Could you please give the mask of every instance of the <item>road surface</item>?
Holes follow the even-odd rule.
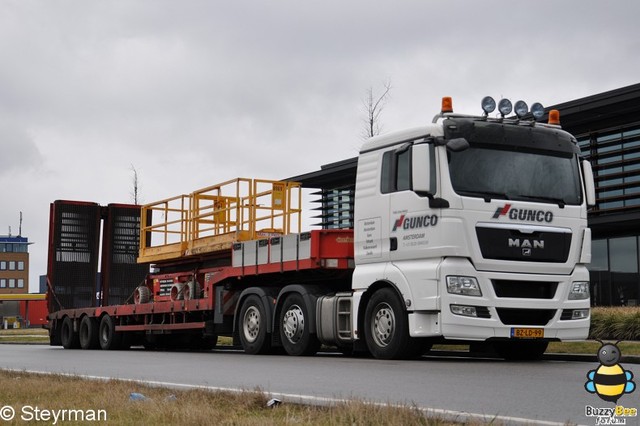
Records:
[[[585,417],[585,406],[614,407],[584,389],[587,372],[598,367],[599,363],[556,361],[526,362],[507,362],[495,359],[444,357],[427,357],[413,361],[389,361],[346,357],[324,353],[315,357],[253,356],[238,352],[219,350],[211,352],[156,352],[134,349],[127,351],[92,351],[70,350],[42,345],[0,345],[0,368],[137,380],[165,384],[253,390],[258,389],[289,400],[299,397],[308,402],[326,402],[330,399],[345,399],[356,398],[372,402],[412,404],[451,417],[466,414],[497,416],[506,423],[519,424],[518,419],[529,419],[534,425],[544,421],[595,425],[595,418]],[[629,395],[622,395],[619,404],[640,409],[638,398],[639,390]],[[640,378],[640,366],[632,364],[622,364]],[[632,418],[626,424],[638,424],[638,418]]]

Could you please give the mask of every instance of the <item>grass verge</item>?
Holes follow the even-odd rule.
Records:
[[[170,425],[174,424],[205,425],[215,424],[242,425],[292,425],[296,424],[321,425],[383,425],[392,424],[415,425],[454,425],[463,423],[454,423],[435,418],[427,418],[417,408],[373,405],[357,401],[326,407],[304,406],[286,402],[274,408],[267,408],[268,395],[259,391],[247,391],[240,394],[202,390],[173,390],[114,380],[106,382],[56,375],[42,375],[0,370],[0,405],[13,407],[16,417],[6,424],[23,424],[21,416],[33,414],[37,406],[41,419],[45,409],[49,411],[49,423],[53,422],[55,413],[66,416],[67,422],[57,420],[56,424],[76,424],[80,410],[85,417],[90,415],[106,417],[108,425]],[[145,395],[146,400],[134,401],[130,399],[131,392]]]

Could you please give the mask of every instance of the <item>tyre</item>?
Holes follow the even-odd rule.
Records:
[[[548,346],[548,342],[544,341],[499,341],[493,343],[493,347],[498,355],[506,360],[527,360],[529,361],[542,359],[541,358]]]
[[[121,348],[123,338],[122,333],[115,331],[115,323],[112,317],[108,315],[104,315],[100,321],[99,332],[99,341],[100,347],[104,350],[116,350]]]
[[[321,344],[316,335],[310,332],[309,318],[310,318],[308,310],[303,298],[299,293],[292,293],[286,297],[279,316],[279,331],[282,344],[285,350],[289,355],[300,356],[306,356],[315,354],[319,349]]]
[[[135,289],[134,294],[134,304],[144,304],[150,302],[151,292],[149,288],[145,286],[139,286]]]
[[[74,331],[74,321],[69,317],[65,317],[62,324],[61,329],[60,335],[61,341],[62,346],[66,349],[75,349],[80,348],[80,344],[79,337],[78,333]]]
[[[185,283],[176,283],[172,285],[170,292],[170,299],[173,301],[182,300],[184,299],[184,295]]]
[[[96,349],[99,347],[98,334],[98,324],[96,320],[88,316],[84,316],[80,324],[79,333],[79,341],[81,349]]]
[[[200,297],[201,292],[201,288],[200,284],[196,281],[189,281],[185,286],[183,290],[183,294],[184,300],[186,300],[199,299]]]
[[[382,359],[399,359],[414,358],[422,353],[422,346],[419,341],[410,337],[409,333],[408,318],[401,301],[396,292],[390,288],[384,288],[375,292],[369,301],[366,308],[364,329],[365,339],[368,349],[375,358]]]
[[[246,353],[253,354],[258,354],[267,353],[271,348],[271,340],[266,328],[267,324],[267,319],[266,312],[261,299],[256,295],[249,295],[243,303],[240,312],[238,328],[240,340],[243,348]]]

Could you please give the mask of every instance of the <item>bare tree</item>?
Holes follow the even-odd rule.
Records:
[[[366,139],[380,134],[382,130],[382,126],[380,123],[380,115],[383,110],[392,87],[389,79],[383,85],[384,90],[380,96],[374,93],[373,87],[369,87],[366,97],[363,100],[363,107],[366,114],[365,127],[362,135],[363,139]]]
[[[132,179],[132,191],[130,194],[132,198],[135,205],[139,205],[139,179],[137,170],[132,163],[130,166],[130,170],[131,170],[133,174]]]

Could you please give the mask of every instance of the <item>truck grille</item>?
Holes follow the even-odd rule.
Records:
[[[558,286],[557,282],[526,281],[508,280],[492,280],[494,290],[497,297],[502,298],[518,298],[541,299],[553,299],[555,295]]]
[[[567,261],[573,235],[569,232],[538,231],[522,233],[518,228],[483,226],[477,226],[476,231],[482,256],[486,259],[517,261],[563,263]]]
[[[497,313],[501,321],[505,325],[543,326],[546,325],[554,316],[557,310],[551,309],[525,309],[503,308],[496,308]]]

